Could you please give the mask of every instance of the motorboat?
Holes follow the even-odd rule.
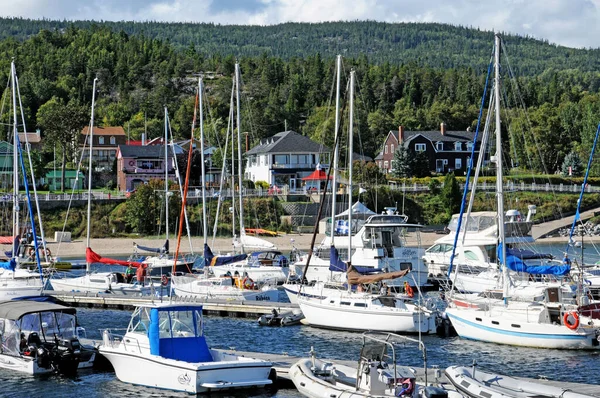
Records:
[[[327,397],[415,397],[439,398],[448,397],[463,397],[450,385],[445,385],[441,383],[429,383],[427,369],[425,360],[424,380],[418,380],[415,368],[398,364],[401,354],[407,350],[407,343],[416,343],[426,359],[425,348],[422,342],[403,336],[392,334],[365,333],[357,367],[315,358],[315,351],[311,349],[311,357],[299,359],[290,369],[289,375],[299,392],[306,397],[318,398]]]
[[[0,301],[0,331],[2,346],[0,354],[0,368],[14,370],[32,375],[56,372],[68,375],[74,375],[79,368],[91,367],[95,358],[95,349],[82,347],[78,337],[82,329],[77,326],[76,309],[46,301],[21,300]]]
[[[412,299],[404,299],[392,294],[376,294],[357,290],[342,291],[336,294],[332,294],[324,298],[299,295],[297,301],[307,322],[312,326],[334,329],[349,330],[366,330],[383,331],[399,333],[435,333],[437,312],[415,303]],[[347,271],[348,284],[357,286],[402,277],[408,272],[407,270],[373,275],[362,275],[351,268]]]
[[[304,316],[301,310],[297,309],[281,313],[274,308],[270,314],[265,314],[261,315],[258,319],[258,324],[261,326],[290,326],[300,324]]]
[[[98,350],[112,365],[119,380],[128,383],[196,394],[238,388],[249,388],[262,387],[272,384],[276,375],[271,362],[237,355],[209,348],[204,333],[202,310],[202,305],[188,304],[165,304],[143,304],[134,310],[125,335],[119,336],[108,330],[103,331],[103,341]]]
[[[191,274],[187,273],[182,275],[173,275],[171,278],[171,286],[175,294],[180,297],[192,297],[208,299],[215,299],[245,301],[256,301],[279,302],[279,291],[275,286],[269,285],[260,285],[254,282],[247,276],[225,276],[221,277],[202,274]]]
[[[459,366],[454,366],[448,367],[445,371],[445,376],[455,387],[457,391],[468,397],[475,398],[529,398],[533,397],[556,398],[590,398],[594,396],[576,392],[570,389],[530,381],[490,372],[479,369],[478,370],[475,365],[470,368]]]

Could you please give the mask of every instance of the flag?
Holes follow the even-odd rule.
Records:
[[[367,190],[361,187],[359,189],[359,194],[361,194],[365,192],[367,192]]]

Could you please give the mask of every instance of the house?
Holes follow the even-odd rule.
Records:
[[[96,171],[109,171],[112,169],[119,145],[125,145],[127,140],[126,134],[123,127],[100,127],[94,126],[93,131],[93,136],[92,161],[95,166]],[[83,152],[84,165],[89,157],[89,144],[85,145],[89,134],[89,126],[85,126],[81,133],[80,148]]]
[[[302,178],[307,176],[314,172],[318,165],[328,165],[331,150],[323,145],[293,131],[284,131],[266,139],[262,139],[259,144],[246,152],[246,162],[244,175],[245,179],[255,181],[265,181],[270,185],[275,185],[279,187],[287,186],[291,192],[302,188]]]
[[[65,170],[65,189],[71,189],[82,190],[84,186],[85,176],[81,171],[75,170]],[[61,189],[62,170],[56,170],[50,170],[46,172],[44,180],[48,185],[48,189],[51,191],[57,191]]]
[[[376,158],[377,166],[385,173],[392,172],[394,155],[400,144],[417,152],[425,152],[429,162],[429,171],[436,173],[446,173],[456,171],[465,171],[472,151],[474,133],[468,129],[464,131],[447,131],[445,124],[441,122],[439,131],[405,131],[403,126],[399,126],[398,131],[390,131],[387,136],[382,151]],[[479,139],[475,149],[475,155],[477,156],[480,143]]]
[[[176,181],[175,169],[173,155],[173,151],[168,150],[167,155],[167,164],[165,165],[165,145],[140,146],[134,145],[119,145],[116,152],[117,166],[117,186],[120,191],[133,191],[138,185],[147,183],[150,179],[164,179],[165,175],[165,166],[167,167],[169,180]]]
[[[32,150],[42,151],[42,147],[41,134],[39,128],[34,132],[22,132],[18,133],[19,141],[23,148],[26,142],[29,146]]]

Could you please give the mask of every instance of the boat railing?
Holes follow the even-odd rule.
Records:
[[[119,334],[113,333],[113,331],[125,331],[128,329],[122,328],[118,328],[114,329],[106,329],[102,330],[103,342],[104,346],[112,348],[118,348],[122,344],[126,351],[142,353],[142,351],[139,340],[137,338],[130,336],[125,337],[125,333]]]

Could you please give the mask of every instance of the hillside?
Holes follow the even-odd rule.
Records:
[[[370,21],[316,23],[290,23],[268,26],[219,25],[202,23],[115,22],[30,20],[15,18],[0,18],[0,39],[13,38],[21,41],[44,30],[62,30],[71,26],[86,29],[99,24],[108,27],[115,32],[124,32],[130,35],[138,35],[170,42],[179,49],[194,50],[209,58],[216,54],[240,57],[273,56],[288,60],[296,57],[303,58],[319,53],[325,60],[340,54],[348,58],[367,57],[373,64],[404,64],[412,62],[436,68],[471,68],[479,71],[486,69],[491,52],[494,33],[471,28],[432,23],[386,23]],[[550,69],[563,70],[600,71],[600,50],[573,49],[530,38],[506,34],[503,39],[515,47],[511,55],[519,75],[536,75]]]

